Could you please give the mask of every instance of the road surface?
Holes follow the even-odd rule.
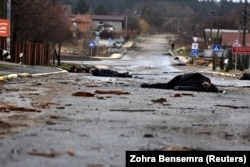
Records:
[[[166,150],[175,147],[199,150],[250,150],[250,144],[249,102],[250,96],[249,81],[240,81],[236,78],[223,77],[207,73],[206,69],[204,73],[221,89],[226,90],[226,94],[216,93],[186,92],[170,90],[148,89],[139,88],[142,83],[167,82],[174,76],[180,74],[184,71],[193,71],[202,72],[203,68],[198,69],[183,67],[176,68],[170,65],[173,58],[162,54],[168,49],[168,44],[164,35],[149,36],[137,44],[137,50],[131,50],[122,58],[118,60],[111,60],[83,62],[98,66],[108,67],[120,71],[127,71],[133,74],[133,78],[94,77],[84,73],[75,73],[14,80],[3,86],[0,100],[2,105],[21,107],[15,111],[11,109],[1,110],[0,115],[1,119],[0,124],[0,167],[77,167],[81,166],[94,167],[125,167],[125,150]],[[97,90],[107,91],[112,90],[120,91],[121,95],[109,94],[99,94]],[[77,92],[85,92],[90,96],[86,97],[72,96]]]

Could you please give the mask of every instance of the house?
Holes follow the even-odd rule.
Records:
[[[76,15],[72,15],[69,19],[69,20],[70,23],[69,28],[71,32],[72,30],[73,36],[77,37],[85,35],[83,34],[90,31],[91,31],[91,21],[92,23],[91,15],[82,15],[78,14]]]
[[[98,27],[103,26],[104,29],[108,29],[113,31],[113,33],[123,33],[126,29],[127,31],[127,17],[125,16],[121,16],[103,15],[92,15],[92,21],[93,29],[98,29]]]
[[[242,45],[243,37],[243,33],[241,32],[222,32],[221,35],[221,45],[225,47],[230,47],[236,44],[237,42],[241,47]],[[250,34],[248,33],[246,33],[245,40],[245,45],[249,47],[250,47]]]
[[[82,15],[78,14],[76,15],[72,15],[69,19],[70,24],[69,28],[71,32],[72,30],[73,36],[78,37],[84,35],[84,33],[92,31],[100,31],[100,36],[105,33],[105,35],[113,34],[111,35],[113,38],[113,35],[119,37],[126,33],[127,29],[127,17],[125,16],[120,16],[100,15]]]
[[[204,30],[204,35],[205,41],[212,43],[218,39],[221,41],[223,40],[222,38],[222,34],[224,34],[224,38],[225,38],[225,34],[229,33],[229,34],[231,33],[236,35],[241,33],[242,35],[242,30],[238,30],[224,29],[210,29],[208,28]],[[237,39],[240,41],[243,41],[239,39]],[[221,45],[223,45],[222,42]],[[235,38],[234,40],[236,40]]]

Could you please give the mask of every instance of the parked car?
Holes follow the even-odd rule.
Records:
[[[121,48],[122,47],[122,43],[118,41],[116,41],[113,43],[113,47],[117,48]]]

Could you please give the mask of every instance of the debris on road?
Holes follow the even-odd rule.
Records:
[[[213,105],[215,106],[222,107],[226,107],[236,109],[240,109],[238,108],[242,109],[246,109],[250,107],[248,106],[239,106],[227,105],[223,105],[217,104],[219,105]]]
[[[30,112],[41,112],[41,110],[34,109],[34,108],[23,107],[17,106],[9,103],[5,103],[1,105],[0,106],[0,112],[15,111]]]
[[[132,93],[120,90],[96,90],[95,93],[98,94],[110,94],[121,95],[125,95],[132,94]]]
[[[155,100],[153,98],[151,101],[155,103],[163,103],[167,102],[167,99],[165,98],[162,98],[158,99]]]
[[[151,109],[110,109],[111,112],[153,112],[157,110]]]
[[[120,90],[97,90],[93,93],[84,91],[79,92],[75,92],[71,95],[75,96],[90,97],[96,96],[94,95],[96,94],[108,94],[121,95],[125,95],[132,94],[132,93]]]
[[[80,91],[82,92],[75,92],[71,95],[75,96],[88,97],[92,97],[96,95],[90,92]]]
[[[68,149],[67,153],[71,156],[74,156],[75,155],[75,151],[72,149]]]
[[[53,150],[51,150],[48,152],[38,152],[37,150],[33,150],[27,153],[30,155],[37,156],[39,156],[49,158],[53,158],[57,156],[61,155],[61,153],[57,151]]]

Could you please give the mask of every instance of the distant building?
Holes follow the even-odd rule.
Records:
[[[239,34],[241,33],[242,35],[242,30],[238,30],[224,29],[210,29],[208,28],[204,30],[204,37],[205,41],[212,43],[216,40],[216,42],[218,38],[220,42],[221,41],[223,40],[222,38],[222,34],[229,33],[235,34]],[[242,41],[241,39],[240,41]]]
[[[125,31],[127,27],[127,23],[126,16],[118,16],[102,15],[92,15],[92,21],[93,29],[97,29],[101,27],[99,26],[103,26],[104,29],[113,29],[113,32],[116,33],[122,33]]]
[[[243,33],[237,32],[239,33],[235,32],[222,32],[221,37],[222,40],[221,45],[226,47],[230,47],[234,45],[238,45],[242,46],[243,37]],[[245,45],[249,47],[250,47],[250,34],[248,33],[246,33],[245,40]]]
[[[82,15],[78,14],[76,15],[72,15],[69,19],[70,23],[70,27],[69,28],[73,35],[73,36],[77,37],[81,36],[85,33],[91,31],[91,21],[92,23],[91,15]]]

